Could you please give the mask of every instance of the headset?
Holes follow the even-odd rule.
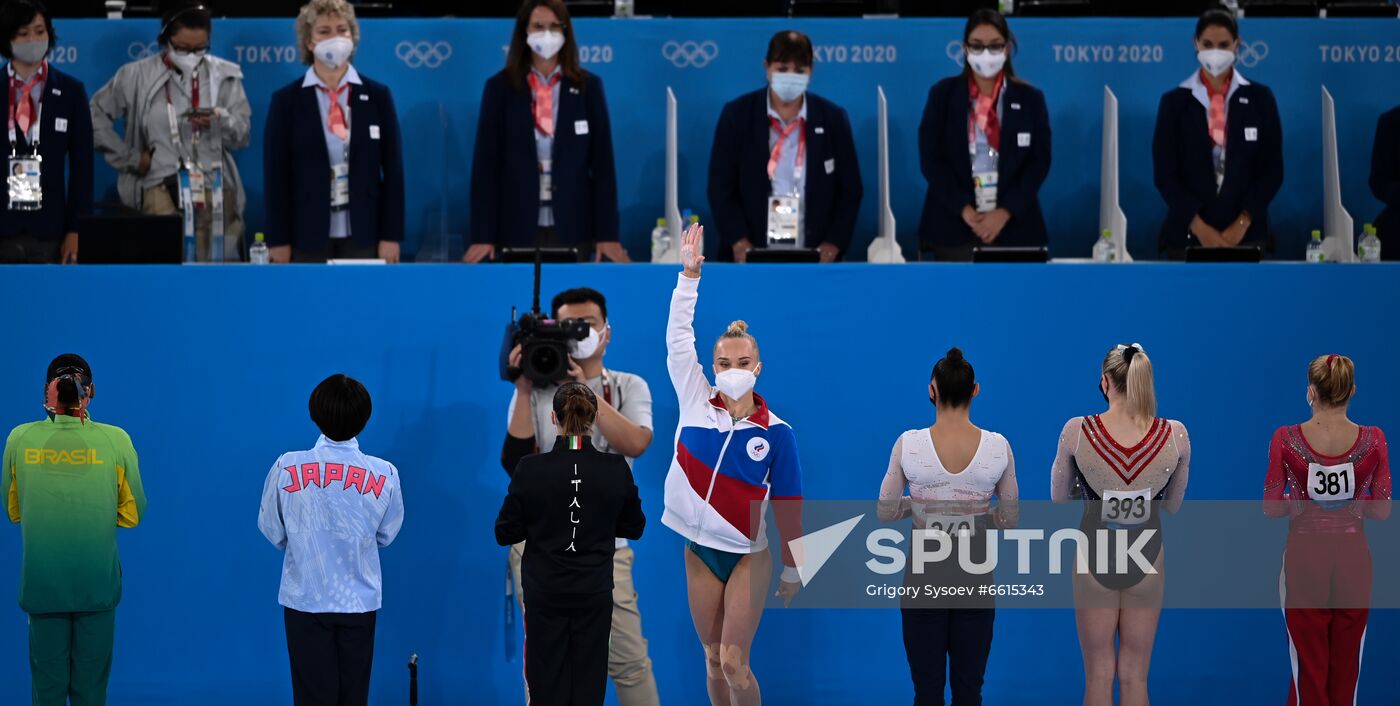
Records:
[[[190,13],[199,12],[210,13],[209,8],[203,4],[197,4],[188,6],[177,11],[168,17],[163,24],[158,35],[157,41],[162,45],[168,44],[170,37],[172,25],[182,17]],[[211,24],[207,20],[205,24]]]

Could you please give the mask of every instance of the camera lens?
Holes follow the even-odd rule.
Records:
[[[536,348],[531,357],[531,366],[535,374],[543,378],[555,378],[561,373],[564,367],[559,348],[551,346],[541,346]]]

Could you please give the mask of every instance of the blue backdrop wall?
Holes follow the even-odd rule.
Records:
[[[624,242],[635,257],[647,258],[650,230],[663,211],[665,87],[672,86],[680,102],[681,204],[706,216],[705,175],[715,121],[724,102],[763,85],[762,57],[771,34],[793,26],[811,35],[818,49],[812,90],[845,106],[852,118],[867,193],[850,256],[863,260],[866,245],[876,232],[876,85],[883,85],[890,100],[892,197],[901,241],[911,256],[926,186],[917,166],[917,127],[928,89],[935,81],[960,69],[961,20],[583,20],[575,24],[584,64],[604,79],[613,121]],[[1120,98],[1121,192],[1133,251],[1140,257],[1155,257],[1155,236],[1165,208],[1152,183],[1150,146],[1158,98],[1196,69],[1191,20],[1013,20],[1021,45],[1014,61],[1019,74],[1046,91],[1054,137],[1053,168],[1041,194],[1056,256],[1087,256],[1097,232],[1102,86],[1109,85]],[[1366,184],[1373,133],[1379,114],[1400,102],[1400,23],[1368,20],[1244,20],[1240,69],[1249,78],[1270,85],[1278,98],[1285,134],[1285,181],[1272,209],[1281,257],[1300,258],[1308,232],[1322,223],[1320,89],[1325,83],[1336,97],[1344,200],[1360,226],[1380,211]],[[405,131],[405,155],[408,161],[408,252],[433,260],[451,247],[457,253],[468,222],[467,194],[480,91],[485,79],[501,67],[511,25],[503,20],[365,20],[357,67],[392,87]],[[290,19],[220,21],[214,29],[213,51],[242,65],[254,114],[253,145],[237,156],[248,188],[250,228],[262,224],[261,134],[271,92],[302,74]],[[123,64],[155,51],[156,21],[70,20],[58,24],[61,41],[54,62],[83,80],[92,94]],[[105,164],[99,172],[99,195],[115,182]]]
[[[361,440],[366,451],[393,460],[402,471],[407,515],[402,535],[382,555],[386,577],[372,703],[406,703],[406,656],[422,654],[425,704],[520,703],[519,664],[506,662],[502,627],[504,551],[494,545],[492,527],[507,480],[498,462],[511,386],[496,379],[498,338],[512,305],[528,306],[529,267],[0,268],[0,301],[12,302],[0,358],[0,417],[6,427],[39,418],[43,368],[57,352],[80,351],[95,367],[95,418],[126,427],[138,448],[150,509],[140,527],[120,533],[125,578],[111,704],[290,704],[290,686],[277,592],[281,558],[254,526],[262,483],[277,454],[315,442],[305,403],[314,384],[335,371],[361,378],[374,396],[374,416]],[[1132,266],[711,266],[702,285],[696,331],[705,343],[736,317],[751,321],[766,362],[759,389],[798,433],[808,499],[874,499],[896,434],[932,422],[925,389],[931,364],[952,344],[964,347],[983,387],[973,413],[978,424],[1005,433],[1016,451],[1023,498],[1048,499],[1050,465],[1064,419],[1103,408],[1095,387],[1103,354],[1114,343],[1140,341],[1154,358],[1162,413],[1186,422],[1195,446],[1188,501],[1259,498],[1272,429],[1305,418],[1305,366],[1314,355],[1339,351],[1354,357],[1360,370],[1353,417],[1400,435],[1397,320],[1374,313],[1376,303],[1400,300],[1400,270],[1392,266],[1193,266]],[[664,367],[663,329],[675,270],[666,266],[546,268],[544,294],[579,285],[599,286],[609,297],[614,339],[606,363],[645,376],[654,394],[656,441],[635,468],[650,526],[634,547],[641,610],[665,704],[705,704],[703,658],[686,608],[681,541],[658,522],[677,409]],[[760,629],[753,664],[771,704],[908,703],[912,697],[894,610],[769,610]],[[1288,681],[1287,645],[1279,611],[1167,611],[1160,622],[1151,687],[1159,704],[1282,702]],[[1002,610],[999,615],[985,695],[995,704],[1077,704],[1082,683],[1073,614],[1062,610]],[[25,618],[15,605],[20,530],[0,525],[0,704],[28,699]],[[1360,704],[1392,701],[1387,666],[1400,654],[1400,621],[1394,611],[1376,611],[1368,634]]]

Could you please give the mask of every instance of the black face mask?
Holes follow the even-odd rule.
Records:
[[[1106,391],[1101,382],[1097,388],[1103,397],[1105,403],[1109,403],[1109,399],[1106,393]]]

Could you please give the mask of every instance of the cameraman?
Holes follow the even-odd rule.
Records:
[[[598,399],[596,426],[590,438],[599,451],[625,455],[630,466],[652,441],[652,397],[646,382],[640,376],[604,368],[603,359],[611,334],[604,295],[590,288],[577,288],[558,293],[551,302],[551,315],[555,320],[584,319],[591,328],[588,338],[570,343],[569,379],[592,388]],[[659,703],[652,667],[642,629],[631,569],[635,554],[623,539],[615,540],[613,606],[608,670],[616,689],[620,706],[652,706]],[[550,417],[556,385],[536,386],[524,375],[517,377],[508,419],[508,432],[502,448],[502,466],[512,475],[520,459],[533,453],[551,451],[556,437]],[[520,570],[524,543],[511,546],[509,561],[518,604],[523,607]],[[509,367],[520,368],[520,347],[511,352]]]

